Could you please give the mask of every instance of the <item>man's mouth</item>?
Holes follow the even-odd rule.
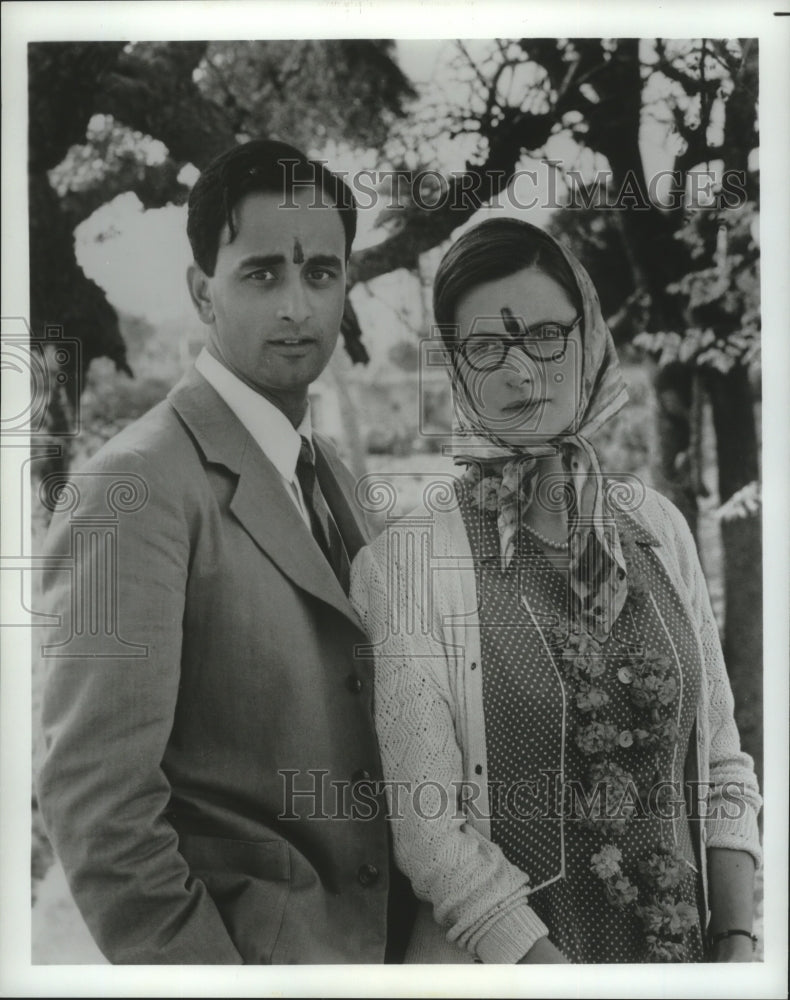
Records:
[[[274,345],[294,347],[305,346],[315,342],[314,338],[308,337],[291,337],[287,338],[279,338],[270,340],[269,343]]]

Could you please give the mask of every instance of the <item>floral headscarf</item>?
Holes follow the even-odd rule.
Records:
[[[607,636],[624,605],[627,594],[626,567],[614,519],[605,516],[603,485],[597,454],[588,438],[626,404],[628,396],[611,334],[603,318],[598,295],[586,270],[571,252],[557,242],[574,276],[583,302],[581,391],[573,427],[552,441],[541,445],[504,442],[484,426],[467,392],[464,382],[456,373],[453,378],[454,415],[453,453],[456,464],[475,466],[486,463],[486,483],[496,486],[496,505],[501,554],[506,567],[513,558],[521,518],[535,498],[537,459],[559,451],[566,474],[564,488],[568,497],[570,584],[576,597],[582,627],[601,641]]]

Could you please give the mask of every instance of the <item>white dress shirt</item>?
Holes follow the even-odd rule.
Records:
[[[298,428],[294,428],[286,416],[272,403],[247,385],[203,348],[195,361],[195,367],[215,390],[234,413],[281,476],[288,494],[310,530],[311,525],[300,485],[296,475],[296,466],[301,447],[301,438],[305,437],[313,453],[311,416],[309,403],[304,417]]]

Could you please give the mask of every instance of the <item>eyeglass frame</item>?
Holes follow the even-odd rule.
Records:
[[[514,320],[524,328],[517,333],[509,332],[504,335],[471,335],[458,342],[454,353],[459,354],[472,370],[478,372],[494,371],[504,364],[511,349],[515,347],[520,348],[530,360],[540,363],[551,361],[559,362],[564,360],[570,335],[583,321],[583,314],[579,313],[571,324],[563,324],[556,321],[549,321],[526,327],[520,319]],[[528,331],[535,329],[541,330],[547,327],[557,327],[561,332],[559,337],[531,338],[535,340],[562,340],[561,354],[556,356],[557,352],[550,358],[532,355],[526,345]],[[476,339],[484,340],[501,345],[502,355],[496,365],[477,367],[467,356],[465,346]]]

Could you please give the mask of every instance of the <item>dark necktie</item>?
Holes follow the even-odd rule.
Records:
[[[350,563],[342,537],[320,490],[310,447],[303,436],[296,468],[296,472],[310,518],[313,534],[322,550],[345,592],[349,592],[350,570]]]

